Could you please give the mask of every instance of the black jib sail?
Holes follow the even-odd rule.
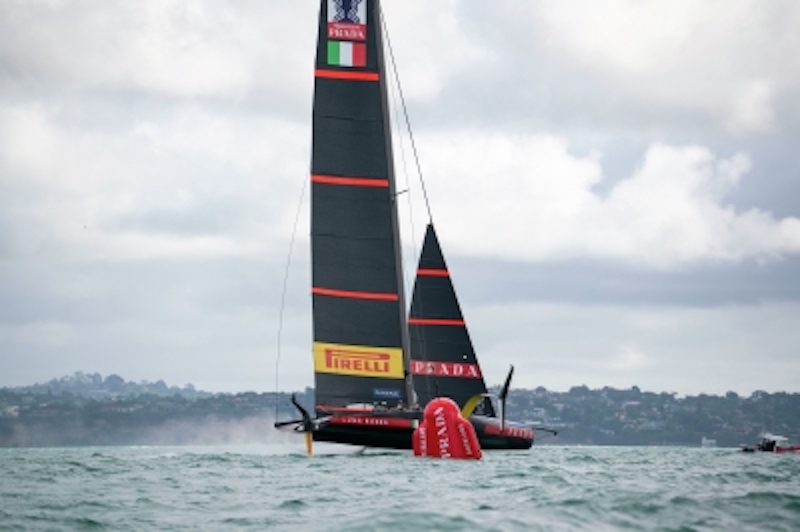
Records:
[[[317,404],[324,410],[355,405],[385,404],[391,407],[408,403],[405,312],[392,161],[378,4],[376,0],[323,0],[321,5],[315,75],[311,172],[312,188],[312,221],[311,232],[313,271],[314,360]]]
[[[428,225],[416,275],[409,321],[411,344],[411,367],[416,391],[421,404],[426,404],[435,397],[444,396],[455,400],[461,408],[475,395],[487,393],[485,382],[479,365],[441,248],[433,225]],[[496,416],[491,402],[487,398],[476,408],[475,413],[491,417]]]

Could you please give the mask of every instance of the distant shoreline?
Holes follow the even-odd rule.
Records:
[[[274,418],[287,419],[295,414],[288,392],[216,394],[198,391],[189,385],[183,388],[169,387],[162,383],[130,383],[116,376],[105,377],[80,373],[44,385],[0,390],[0,447],[59,447],[105,445],[210,445],[286,441],[286,436],[271,428]],[[756,392],[746,398],[730,392],[724,396],[701,395],[678,398],[675,394],[644,392],[635,387],[625,390],[609,388],[594,390],[579,385],[566,392],[551,392],[544,388],[511,390],[508,402],[508,416],[532,425],[554,428],[559,432],[557,438],[542,432],[537,433],[537,444],[700,446],[702,438],[714,439],[719,447],[734,447],[755,442],[763,430],[780,433],[794,440],[800,440],[800,394]],[[313,411],[314,399],[313,388],[296,393],[299,401]]]

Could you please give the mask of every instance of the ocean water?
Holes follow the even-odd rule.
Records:
[[[537,446],[526,452],[488,452],[480,463],[413,458],[409,452],[385,452],[317,445],[318,455],[307,458],[298,444],[237,447],[107,447],[52,449],[0,449],[0,530],[302,530],[361,531],[386,530],[531,530],[552,531],[587,530],[708,531],[713,530],[800,531],[800,455],[745,454],[733,449],[626,447]]]

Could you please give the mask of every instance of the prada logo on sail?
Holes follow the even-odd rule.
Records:
[[[477,379],[481,378],[480,370],[477,364],[471,364],[452,362],[424,361],[415,360],[411,362],[412,372],[415,375],[439,376]]]
[[[354,41],[362,41],[366,40],[366,0],[328,0],[328,38],[332,39]]]
[[[404,375],[402,351],[400,348],[382,348],[366,346],[357,346],[314,342],[315,371],[321,373],[328,373],[344,375],[403,379]]]

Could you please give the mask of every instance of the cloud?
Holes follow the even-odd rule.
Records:
[[[755,80],[740,89],[737,94],[732,95],[729,105],[729,109],[724,122],[726,127],[733,132],[762,132],[772,130],[776,122],[774,103],[774,94],[775,90],[768,82]]]
[[[598,192],[596,187],[603,179],[602,156],[598,152],[583,157],[571,155],[567,140],[551,136],[523,135],[512,136],[475,132],[425,137],[423,159],[437,219],[445,220],[456,252],[526,261],[539,261],[588,257],[624,261],[648,267],[671,268],[702,261],[768,260],[800,252],[800,220],[794,217],[775,219],[770,213],[753,208],[742,212],[724,200],[752,166],[744,153],[722,160],[704,147],[652,144],[647,150],[639,167],[629,176],[615,183],[607,193]]]
[[[528,302],[515,304],[468,306],[465,314],[483,371],[490,383],[500,383],[510,361],[516,366],[515,381],[518,387],[532,388],[540,385],[552,390],[566,390],[581,383],[597,389],[606,386],[625,388],[635,385],[650,391],[678,391],[682,394],[712,393],[721,395],[730,390],[747,395],[758,389],[796,391],[795,377],[800,365],[794,354],[800,346],[800,336],[793,324],[800,318],[800,306],[797,302],[756,305],[734,305],[722,308],[686,308],[678,306],[631,306],[601,305],[593,306]]]
[[[577,123],[583,126],[625,128],[662,134],[670,128],[693,134],[699,128],[743,136],[763,134],[799,125],[800,113],[795,103],[800,91],[800,61],[796,28],[800,22],[800,5],[791,1],[715,0],[703,2],[680,0],[671,2],[614,0],[602,3],[582,0],[567,2],[522,2],[464,3],[459,5],[461,28],[471,42],[494,60],[489,64],[475,64],[474,75],[458,84],[461,92],[473,98],[476,93],[494,92],[504,99],[491,109],[497,119],[501,116],[516,120],[546,121],[551,128]],[[460,112],[464,113],[463,100],[454,93]]]
[[[74,332],[70,326],[64,323],[49,321],[16,325],[0,324],[0,343],[5,345],[12,350],[19,346],[24,346],[49,349],[60,349],[75,339]]]
[[[111,146],[102,137],[94,136],[83,130],[69,126],[60,126],[53,121],[53,111],[40,101],[25,104],[0,107],[0,156],[5,170],[0,178],[0,183],[19,189],[42,192],[50,191],[66,193],[92,190],[103,186],[107,179],[114,177],[114,172],[122,171],[123,167],[115,167],[114,159],[108,153]]]
[[[445,86],[454,76],[491,61],[495,57],[489,50],[475,42],[463,31],[454,2],[432,2],[425,0],[407,0],[401,3],[386,2],[381,6],[385,13],[391,42],[398,69],[402,74],[402,84],[405,97],[418,102],[431,102],[438,101]],[[423,23],[426,28],[436,28],[433,32],[422,28]]]
[[[0,356],[4,369],[2,385],[20,385],[38,382],[79,370],[97,369],[105,374],[116,371],[133,380],[165,379],[170,382],[191,382],[203,389],[217,391],[274,390],[276,339],[285,253],[272,262],[273,257],[189,260],[170,259],[139,261],[93,262],[0,261]],[[312,381],[308,346],[311,342],[309,279],[309,265],[298,260],[291,274],[282,328],[281,385],[301,388]]]
[[[310,2],[261,5],[257,3],[167,0],[79,1],[34,0],[29,2],[5,2],[0,9],[0,47],[4,52],[1,64],[5,71],[36,86],[55,85],[61,90],[101,90],[128,91],[175,97],[212,97],[239,99],[256,89],[275,90],[290,98],[292,82],[304,71],[286,66],[307,64],[305,51],[312,48],[313,32],[301,33],[285,22],[293,17],[313,21],[315,8]]]
[[[306,179],[307,142],[305,129],[281,119],[223,114],[186,105],[126,125],[76,128],[65,121],[65,112],[36,103],[1,107],[0,144],[0,186],[5,192],[5,209],[0,218],[2,249],[8,254],[82,260],[140,260],[152,258],[198,258],[263,254],[276,244],[282,252],[293,223],[301,183]]]
[[[610,360],[608,366],[622,372],[639,370],[650,365],[646,356],[633,345],[624,345],[621,348],[619,353]]]

